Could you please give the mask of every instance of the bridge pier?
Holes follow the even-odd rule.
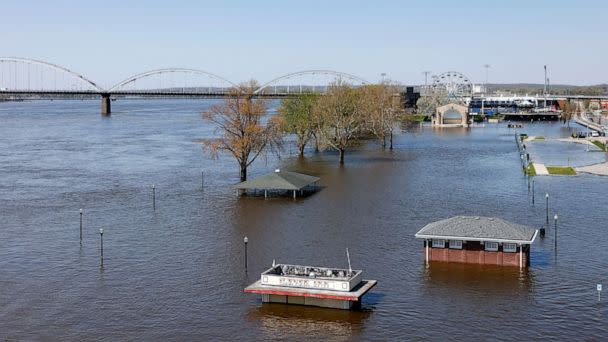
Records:
[[[101,103],[101,113],[102,117],[107,117],[111,115],[111,103],[110,94],[102,94]]]

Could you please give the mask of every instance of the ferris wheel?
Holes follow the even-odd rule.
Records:
[[[472,83],[464,74],[453,71],[450,71],[434,76],[433,75],[432,91],[438,95],[444,96],[451,100],[459,100],[471,95],[472,91]]]

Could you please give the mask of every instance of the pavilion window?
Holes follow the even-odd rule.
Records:
[[[485,242],[485,251],[494,251],[492,252],[498,251],[498,242]]]
[[[517,244],[513,243],[503,243],[503,252],[514,253],[518,252],[517,251]]]
[[[463,241],[461,240],[449,240],[449,248],[452,249],[462,249],[463,247]]]
[[[432,242],[432,247],[435,248],[445,248],[445,240],[441,239],[433,239]]]

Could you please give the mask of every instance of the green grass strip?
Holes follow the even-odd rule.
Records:
[[[527,169],[525,170],[525,174],[529,175],[530,176],[536,176],[535,168],[533,163],[530,163]]]
[[[550,175],[576,175],[576,171],[571,167],[552,166],[548,166],[546,167]]]
[[[592,141],[592,143],[598,147],[602,151],[606,151],[606,145],[600,141],[596,140]]]

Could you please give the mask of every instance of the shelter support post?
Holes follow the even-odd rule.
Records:
[[[264,197],[267,198],[267,190],[264,190]]]
[[[426,265],[428,268],[429,262],[429,240],[425,240],[425,257]]]
[[[519,244],[520,253],[519,258],[519,266],[520,270],[521,270],[523,266],[522,267],[523,259],[523,245],[521,244]]]
[[[293,199],[296,199],[296,190],[293,190]]]

